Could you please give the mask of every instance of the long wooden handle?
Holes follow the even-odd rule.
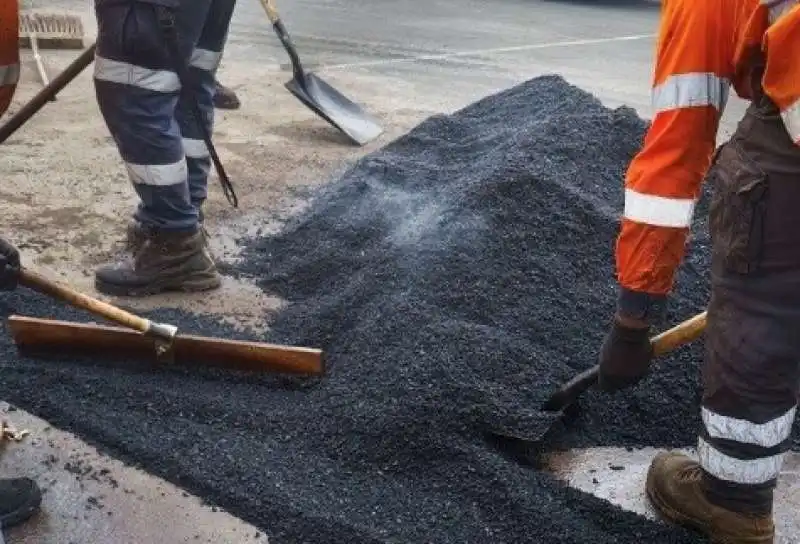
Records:
[[[88,352],[94,356],[109,355],[115,358],[152,360],[153,354],[153,340],[141,334],[124,328],[84,323],[76,323],[11,315],[7,320],[15,342],[20,350],[32,355],[53,352],[59,355],[75,352]],[[318,349],[185,335],[178,335],[174,341],[174,363],[192,366],[208,366],[257,372],[274,371],[293,374],[321,375],[325,372],[324,353]]]
[[[657,335],[651,339],[651,343],[654,353],[654,357],[658,357],[694,340],[703,334],[707,323],[707,312],[705,311],[679,324],[672,328]]]
[[[705,311],[655,336],[651,340],[655,357],[663,355],[679,347],[692,341],[701,336],[705,329],[707,321],[707,313]],[[596,365],[577,375],[563,385],[545,401],[541,408],[546,412],[559,412],[574,402],[580,395],[591,387],[597,382],[599,374],[599,365]]]
[[[261,3],[271,23],[274,24],[279,21],[280,18],[277,10],[270,0],[260,0]]]
[[[94,61],[96,45],[93,44],[77,58],[63,71],[52,80],[47,86],[42,89],[0,127],[0,145],[4,142],[59,93],[65,87],[71,82],[86,68]]]
[[[36,272],[24,268],[20,271],[19,282],[24,286],[63,301],[75,307],[89,311],[93,314],[104,318],[128,328],[144,333],[150,331],[152,325],[151,321],[135,315],[109,304],[79,292],[65,285],[49,279]]]

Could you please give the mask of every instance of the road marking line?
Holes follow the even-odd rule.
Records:
[[[616,37],[541,43],[507,47],[459,51],[436,54],[427,54],[396,58],[327,65],[321,65],[316,68],[319,70],[331,70],[366,67],[437,60],[447,60],[452,58],[498,54],[551,48],[591,45],[627,41],[634,41],[656,37],[655,33],[639,35],[621,36]]]

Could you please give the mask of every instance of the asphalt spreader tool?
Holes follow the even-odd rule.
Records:
[[[360,106],[353,102],[316,75],[305,70],[288,32],[284,25],[272,0],[260,0],[273,28],[289,56],[294,74],[293,79],[286,83],[285,87],[305,105],[340,131],[358,145],[363,145],[377,138],[384,131],[377,121]]]
[[[19,351],[77,351],[114,354],[132,358],[154,359],[159,363],[209,366],[237,370],[314,376],[324,374],[323,352],[317,349],[178,334],[178,329],[173,324],[157,323],[76,291],[65,285],[52,281],[33,271],[21,269],[19,284],[121,325],[125,328],[86,323],[78,323],[13,315],[9,317],[9,327]]]

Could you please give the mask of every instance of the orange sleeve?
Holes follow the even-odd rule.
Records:
[[[19,27],[18,4],[17,0],[0,0],[0,116],[6,111],[12,100],[19,78]]]
[[[766,64],[762,83],[764,91],[780,109],[788,132],[795,143],[800,145],[800,4],[795,0],[786,0],[775,5],[769,9],[769,20],[771,24],[764,36],[763,48],[766,56]]]
[[[626,292],[664,298],[672,288],[675,272],[685,254],[685,244],[702,181],[714,150],[719,120],[725,107],[734,71],[733,60],[737,4],[724,0],[662,0],[662,14],[657,43],[652,94],[654,117],[645,138],[643,147],[630,164],[625,178],[625,207],[616,247],[617,273],[623,296]],[[738,5],[757,4],[758,0],[739,0]]]

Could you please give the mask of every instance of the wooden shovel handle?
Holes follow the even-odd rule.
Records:
[[[652,338],[650,343],[653,347],[654,357],[658,357],[694,340],[702,335],[706,327],[707,313],[705,311]],[[563,385],[545,401],[541,408],[545,411],[552,412],[560,411],[574,402],[584,392],[597,383],[599,372],[599,365],[596,365],[575,376]]]
[[[24,268],[20,271],[19,283],[24,286],[63,301],[75,307],[86,310],[94,314],[131,329],[144,333],[148,332],[152,323],[148,320],[125,311],[112,305],[79,292],[65,285],[49,279],[36,272]]]
[[[654,357],[658,357],[694,340],[701,336],[706,328],[707,318],[707,312],[705,311],[657,335],[651,339],[651,343],[654,353]]]
[[[261,3],[271,23],[275,24],[279,19],[279,14],[277,10],[271,0],[260,0]]]

